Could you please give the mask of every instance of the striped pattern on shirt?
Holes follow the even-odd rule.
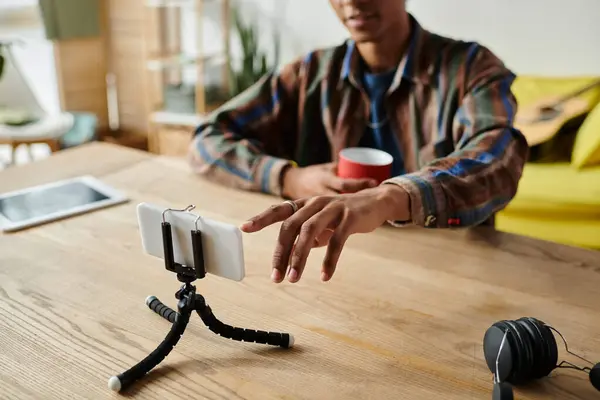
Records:
[[[406,173],[383,183],[399,185],[409,193],[412,224],[434,228],[477,225],[488,221],[514,197],[528,153],[528,146],[522,134],[512,126],[518,104],[510,89],[515,76],[489,49],[477,43],[460,41],[443,37],[426,30],[411,16],[412,30],[409,47],[399,66],[387,94],[386,103],[391,126],[400,144]],[[360,56],[352,41],[348,40],[338,46],[316,50],[284,67],[280,72],[267,75],[246,91],[219,108],[197,129],[190,150],[190,160],[195,171],[211,180],[236,188],[281,195],[281,171],[293,162],[302,167],[337,160],[340,149],[357,145],[364,133],[370,110],[369,99],[361,85]]]

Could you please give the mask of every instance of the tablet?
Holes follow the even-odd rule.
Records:
[[[0,229],[5,232],[11,232],[35,226],[114,205],[126,202],[127,198],[123,194],[92,176],[81,176],[0,194]]]
[[[197,227],[202,235],[202,245],[205,273],[236,281],[240,281],[244,278],[245,270],[242,234],[238,227],[227,223],[200,216],[198,214],[186,211],[164,211],[170,208],[148,203],[140,203],[137,207],[138,224],[144,251],[148,254],[164,260],[164,252],[162,231],[163,213],[166,222],[170,222],[173,247],[173,257],[175,262],[195,269],[191,232]],[[164,268],[164,263],[160,265]]]

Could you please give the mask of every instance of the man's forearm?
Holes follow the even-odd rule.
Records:
[[[290,161],[264,154],[250,144],[248,140],[238,139],[230,135],[220,132],[211,127],[196,135],[190,147],[190,161],[194,171],[212,181],[231,187],[252,191],[258,191],[281,196],[281,171],[290,164]]]
[[[298,70],[301,64],[300,60],[286,65],[280,73],[267,74],[241,94],[233,98],[210,115],[206,122],[198,128],[190,148],[190,161],[195,172],[222,184],[235,188],[281,195],[281,183],[280,178],[282,169],[290,163],[282,154],[290,152],[285,146],[283,136],[294,137],[295,110],[297,101]]]

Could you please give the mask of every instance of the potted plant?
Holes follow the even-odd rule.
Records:
[[[9,105],[0,103],[0,125],[6,125],[19,126],[28,124],[35,121],[37,118],[28,110],[21,107],[13,107]],[[7,65],[7,62],[9,47],[15,43],[20,43],[20,41],[10,40],[12,41],[0,41],[0,82],[3,78],[3,74]]]
[[[240,67],[234,70],[231,52],[229,55],[230,62],[228,66],[229,72],[229,80],[230,96],[233,97],[239,94],[252,85],[269,72],[277,65],[279,52],[280,40],[278,33],[273,35],[273,40],[275,48],[275,59],[273,63],[269,64],[266,52],[259,47],[259,31],[258,24],[244,23],[238,10],[234,7],[231,13],[232,17],[233,27],[239,39],[241,47],[241,58]]]
[[[240,11],[233,6],[231,10],[232,32],[239,38],[241,56],[237,63],[231,62],[234,58],[230,46],[227,46],[228,50],[227,58],[229,62],[226,67],[228,74],[228,90],[224,90],[224,85],[218,79],[209,79],[204,88],[206,102],[209,110],[214,110],[232,98],[241,93],[256,82],[276,66],[278,60],[280,41],[279,35],[275,34],[273,38],[275,54],[273,63],[268,62],[268,53],[259,46],[259,26],[257,22],[243,22]],[[164,94],[165,96],[164,107],[166,111],[191,113],[195,112],[195,103],[196,99],[195,85],[190,83],[173,83],[166,85]],[[220,75],[220,67],[206,71],[206,75],[214,77]]]
[[[3,53],[4,51],[4,43],[0,42],[0,79],[2,79],[3,71],[4,70],[5,58]]]
[[[6,66],[7,59],[6,52],[7,52],[9,47],[15,45],[13,44],[21,45],[25,43],[22,40],[18,39],[11,39],[4,41],[0,40],[0,79],[2,79],[3,74],[5,66]]]

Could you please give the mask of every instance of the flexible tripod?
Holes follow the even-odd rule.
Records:
[[[184,283],[175,295],[178,302],[176,311],[167,306],[154,296],[149,296],[146,300],[146,305],[152,310],[171,323],[171,328],[166,337],[155,350],[137,364],[126,371],[109,379],[108,388],[114,391],[120,391],[126,389],[153,369],[171,352],[183,334],[189,322],[192,312],[196,311],[205,325],[214,333],[228,339],[247,342],[252,342],[288,348],[293,347],[294,339],[290,334],[247,329],[230,326],[222,322],[215,316],[202,295],[196,293],[196,287],[191,283],[205,276],[204,263],[201,243],[201,232],[196,228],[192,233],[192,241],[194,252],[194,268],[175,263],[173,259],[173,248],[170,224],[164,220],[164,213],[162,222],[165,265],[168,271],[177,272],[177,279]]]

